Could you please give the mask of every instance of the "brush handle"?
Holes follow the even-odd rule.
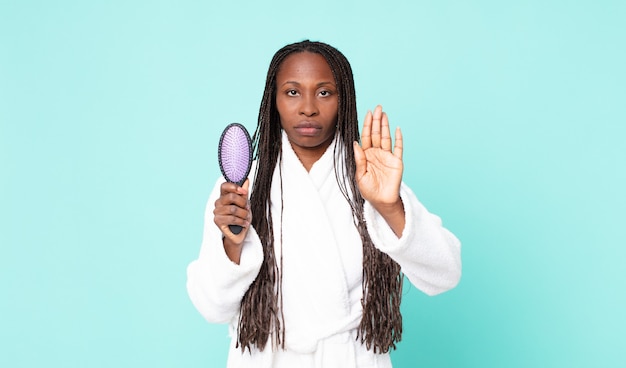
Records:
[[[238,225],[228,225],[230,230],[233,234],[238,235],[243,229],[243,227]]]

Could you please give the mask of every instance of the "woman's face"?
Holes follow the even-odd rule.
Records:
[[[338,95],[336,83],[332,72],[325,58],[319,54],[308,52],[290,54],[282,63],[278,70],[276,78],[276,105],[280,118],[281,125],[288,137],[296,154],[302,160],[304,155],[317,161],[325,151],[332,141],[336,129],[338,109]]]

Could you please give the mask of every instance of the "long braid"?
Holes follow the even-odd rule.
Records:
[[[291,54],[306,51],[321,54],[327,61],[336,80],[338,91],[338,113],[335,152],[335,172],[341,191],[351,207],[355,224],[363,245],[363,314],[359,328],[358,336],[367,348],[382,353],[388,352],[401,339],[402,323],[400,304],[403,277],[399,265],[375,247],[368,233],[364,218],[364,201],[358,189],[355,176],[356,165],[352,142],[360,140],[359,134],[354,83],[351,67],[344,55],[334,48],[324,43],[304,41],[283,47],[274,56],[269,67],[258,119],[258,125],[253,138],[256,161],[260,162],[251,196],[252,225],[256,230],[263,246],[264,260],[258,275],[242,299],[238,329],[238,342],[244,351],[254,345],[260,350],[264,349],[270,335],[274,336],[274,345],[281,345],[284,349],[284,319],[279,304],[282,299],[282,259],[279,266],[275,258],[273,225],[270,194],[273,174],[281,152],[281,129],[279,116],[275,105],[276,87],[276,75],[283,60]]]
[[[273,222],[270,210],[271,206],[270,198],[272,178],[281,150],[281,128],[277,110],[274,105],[275,93],[275,78],[279,65],[287,54],[281,56],[277,53],[271,63],[259,112],[257,128],[253,136],[255,159],[263,164],[258,166],[251,195],[250,204],[253,215],[251,225],[255,228],[263,247],[264,260],[256,278],[242,298],[238,328],[238,342],[244,351],[254,345],[260,350],[264,350],[272,330],[276,339],[275,343],[284,346],[284,330],[281,334],[281,327],[283,320],[281,310],[278,306],[281,280],[276,278],[282,276],[275,258]]]

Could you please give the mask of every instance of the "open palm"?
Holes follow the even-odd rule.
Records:
[[[363,198],[371,203],[376,207],[380,205],[388,205],[396,203],[399,199],[399,190],[403,173],[402,150],[403,145],[401,132],[398,127],[395,132],[395,144],[392,150],[389,124],[387,114],[382,111],[382,107],[378,105],[373,114],[369,111],[365,118],[361,138],[361,146],[355,143],[356,176],[357,184]]]

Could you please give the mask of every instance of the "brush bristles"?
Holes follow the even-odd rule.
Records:
[[[218,154],[220,169],[226,180],[242,185],[249,173],[252,159],[252,153],[251,140],[247,131],[241,124],[233,123],[226,127],[222,134],[218,148]]]

